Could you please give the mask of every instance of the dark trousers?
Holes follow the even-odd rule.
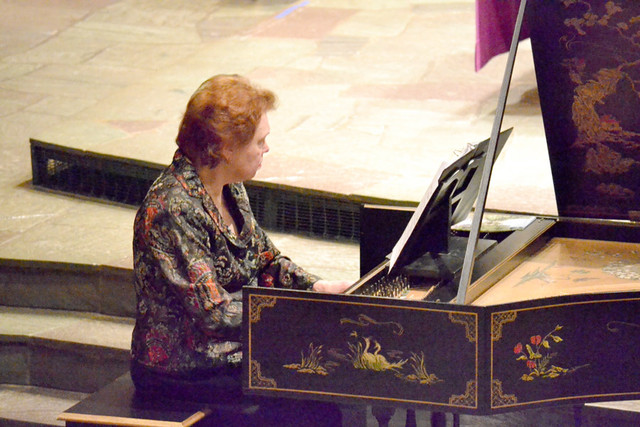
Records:
[[[210,425],[255,426],[310,426],[337,427],[342,425],[340,409],[334,404],[315,401],[257,397],[242,395],[241,369],[223,369],[204,374],[192,379],[174,377],[153,372],[133,361],[131,367],[131,375],[136,388],[136,393],[147,399],[168,399],[199,402],[211,405],[213,413],[197,425]]]

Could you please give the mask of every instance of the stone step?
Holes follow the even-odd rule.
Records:
[[[84,393],[39,387],[9,384],[0,384],[0,424],[4,427],[49,426],[63,426],[64,422],[57,420],[58,415],[85,398],[89,395]]]
[[[135,294],[133,286],[133,273],[131,269],[107,266],[31,260],[0,259],[0,301],[6,306],[91,312],[117,316],[133,317],[135,312]]]
[[[0,306],[0,379],[1,383],[43,387],[89,393],[98,390],[128,370],[130,342],[134,321],[130,318],[82,312]]]

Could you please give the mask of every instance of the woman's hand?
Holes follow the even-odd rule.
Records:
[[[336,281],[320,280],[315,282],[313,286],[313,290],[317,292],[334,294],[338,294],[343,292],[350,287],[354,283],[347,281]]]

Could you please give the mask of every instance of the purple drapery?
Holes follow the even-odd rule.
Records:
[[[499,54],[509,51],[515,25],[520,5],[520,1],[516,0],[476,0],[476,38],[475,67],[476,71],[480,70],[490,59]],[[524,22],[523,24],[520,37],[520,41],[529,37],[529,32]]]

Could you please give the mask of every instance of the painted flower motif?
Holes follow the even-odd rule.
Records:
[[[561,343],[564,340],[556,333],[561,330],[563,326],[557,325],[554,329],[543,337],[539,335],[530,336],[530,344],[517,343],[513,350],[516,355],[516,361],[524,362],[528,371],[522,375],[520,379],[527,382],[532,381],[536,378],[541,378],[550,379],[571,373],[577,369],[588,365],[568,369],[550,363],[551,359],[555,357],[557,353],[551,351],[551,344]]]

